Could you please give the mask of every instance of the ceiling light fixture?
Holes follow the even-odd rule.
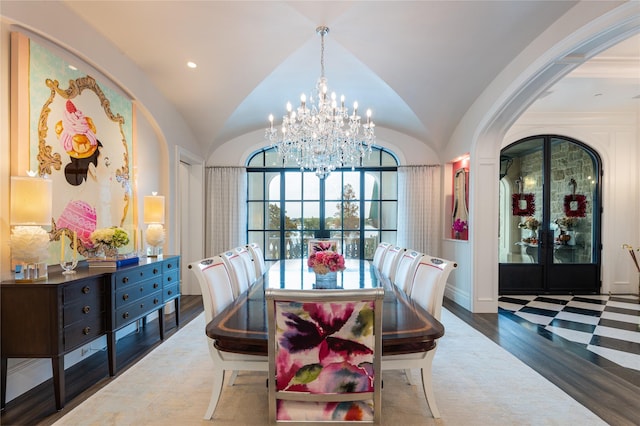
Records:
[[[371,110],[367,110],[366,123],[362,124],[358,111],[358,103],[354,102],[352,114],[345,106],[345,99],[343,94],[338,105],[335,92],[329,94],[324,66],[324,37],[330,30],[325,26],[318,26],[315,31],[321,36],[321,75],[316,84],[314,92],[308,98],[302,93],[300,106],[295,110],[287,103],[287,113],[284,115],[280,132],[275,128],[273,115],[269,115],[270,127],[266,129],[265,137],[277,151],[283,166],[296,164],[302,170],[306,169],[314,171],[318,177],[323,178],[338,167],[349,167],[354,168],[361,165],[363,158],[369,154],[375,141],[374,124],[371,118]]]

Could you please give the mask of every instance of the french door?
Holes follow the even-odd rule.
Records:
[[[499,294],[582,294],[599,293],[601,284],[600,275],[600,222],[601,218],[600,197],[601,166],[598,154],[582,143],[565,137],[546,135],[527,138],[509,145],[501,151],[499,265]]]

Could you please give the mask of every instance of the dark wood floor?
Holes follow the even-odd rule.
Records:
[[[445,307],[532,368],[611,425],[637,425],[640,417],[640,372],[622,368],[604,359],[599,359],[576,345],[550,340],[504,315],[492,314],[472,314],[445,298]],[[48,381],[14,400],[9,402],[0,419],[1,425],[50,425],[114,379],[108,377],[106,353],[100,353],[66,370],[67,396],[67,406],[59,412],[55,411],[52,382]],[[117,364],[125,366],[117,373],[120,374],[140,359],[159,344],[157,321],[150,321],[140,332],[128,335],[117,342]],[[182,296],[181,311],[181,325],[185,324],[203,311],[200,296]],[[167,331],[167,335],[174,334],[177,330],[174,326]],[[167,318],[167,325],[176,323]]]

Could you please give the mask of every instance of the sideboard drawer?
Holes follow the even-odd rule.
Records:
[[[174,271],[179,270],[179,266],[180,258],[172,258],[174,259],[167,260],[163,262],[163,273],[173,272]]]
[[[162,275],[162,266],[158,264],[151,265],[147,265],[120,271],[114,273],[113,278],[116,288],[124,287],[140,281],[149,279],[153,277],[158,277]]]
[[[90,301],[102,296],[104,293],[104,281],[101,277],[99,278],[90,280],[86,280],[69,285],[64,286],[63,291],[63,303],[66,305],[75,303],[81,300],[86,300]]]
[[[160,291],[144,298],[140,299],[135,302],[116,310],[115,319],[116,328],[126,325],[139,318],[140,317],[160,308],[162,303],[162,293]]]
[[[87,320],[78,322],[68,327],[64,327],[63,338],[64,351],[69,351],[74,349],[95,339],[104,334],[105,330],[105,323],[103,315],[97,315],[92,318],[87,318]]]
[[[63,325],[66,327],[78,321],[86,321],[103,315],[105,308],[104,292],[91,292],[73,303],[65,303],[63,311]]]
[[[163,303],[165,303],[174,299],[179,296],[179,284],[177,281],[173,284],[169,285],[165,284],[163,291]]]
[[[126,287],[122,287],[116,291],[115,307],[117,309],[136,302],[141,299],[146,297],[152,293],[161,291],[162,286],[161,275],[144,281],[140,281]]]

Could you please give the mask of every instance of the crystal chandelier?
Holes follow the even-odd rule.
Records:
[[[345,99],[343,94],[338,105],[335,92],[328,95],[328,86],[324,71],[324,37],[330,30],[325,26],[318,26],[315,31],[321,36],[321,75],[316,84],[314,93],[308,98],[302,93],[300,106],[294,111],[290,102],[286,104],[287,111],[283,118],[280,132],[274,127],[274,115],[269,115],[270,127],[266,129],[265,137],[277,151],[283,164],[296,164],[302,169],[314,170],[318,177],[323,178],[338,167],[355,167],[361,165],[361,160],[371,152],[371,148],[375,141],[374,124],[371,118],[371,110],[367,110],[366,123],[362,124],[358,111],[358,103],[354,102],[352,114],[345,106]]]

